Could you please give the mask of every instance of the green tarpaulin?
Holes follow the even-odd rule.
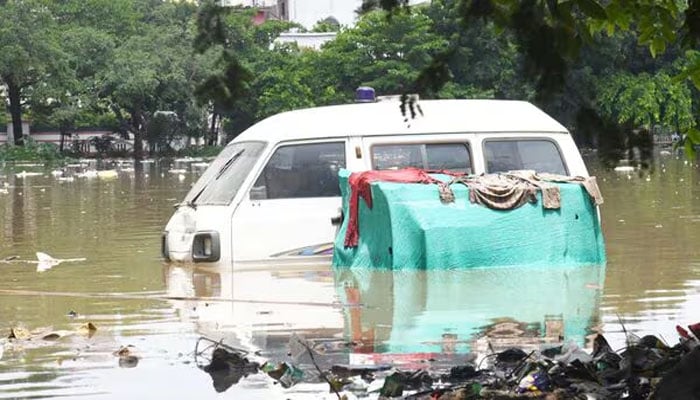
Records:
[[[576,183],[560,183],[561,208],[552,210],[544,209],[538,192],[538,202],[507,211],[495,210],[470,202],[467,186],[456,184],[451,186],[455,196],[454,203],[443,204],[439,199],[437,184],[425,184],[377,182],[371,184],[373,206],[370,210],[362,199],[359,203],[358,218],[359,242],[357,247],[347,248],[343,245],[349,219],[350,188],[348,184],[349,172],[343,169],[340,173],[340,183],[343,200],[344,219],[335,241],[333,263],[337,267],[370,267],[388,269],[416,268],[427,269],[530,265],[535,266],[550,265],[554,266],[599,265],[605,264],[605,249],[596,209],[584,188]],[[444,175],[433,175],[446,183],[451,178]]]

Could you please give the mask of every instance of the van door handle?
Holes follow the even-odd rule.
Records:
[[[344,218],[344,215],[342,211],[341,212],[340,214],[336,216],[331,218],[331,224],[335,226],[340,225],[341,225]]]

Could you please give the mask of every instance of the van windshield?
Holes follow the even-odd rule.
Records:
[[[265,142],[250,142],[230,143],[211,164],[185,197],[184,204],[193,205],[227,205],[231,202],[265,147]]]

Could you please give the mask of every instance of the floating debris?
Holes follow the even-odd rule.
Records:
[[[23,178],[37,176],[42,176],[43,174],[44,173],[36,172],[31,172],[23,171],[14,175],[19,178]]]
[[[23,328],[19,327],[12,327],[14,328],[10,328],[10,333],[7,337],[7,339],[13,339],[24,340],[28,339],[32,336],[31,335],[29,331]]]
[[[128,345],[126,346],[121,346],[117,351],[113,352],[113,355],[119,358],[118,363],[119,367],[124,368],[133,368],[137,366],[139,361],[140,357],[135,354],[133,345]]]
[[[79,262],[87,260],[84,258],[58,259],[57,259],[45,253],[41,252],[36,252],[37,261],[34,263],[37,263],[37,272],[43,272],[48,270],[62,263],[67,262]]]
[[[97,330],[97,328],[93,323],[89,322],[86,323],[79,327],[78,331],[81,335],[86,336],[90,338],[94,335]]]
[[[198,340],[195,350],[195,360],[206,351],[210,351],[209,364],[197,366],[211,374],[216,392],[222,392],[249,374],[263,372],[286,389],[304,380],[327,382],[339,399],[346,398],[350,392],[361,398],[377,394],[382,398],[399,398],[423,400],[491,399],[549,399],[553,400],[584,399],[650,399],[663,400],[696,399],[700,389],[700,380],[697,375],[700,368],[700,323],[685,328],[678,326],[679,342],[673,346],[667,345],[656,336],[648,335],[640,338],[628,333],[626,347],[619,352],[614,351],[602,335],[595,336],[592,352],[585,351],[574,343],[565,343],[527,352],[519,348],[509,348],[486,357],[477,364],[470,363],[454,366],[447,372],[440,372],[431,368],[420,368],[413,370],[400,370],[390,365],[334,365],[328,370],[322,370],[314,358],[313,343],[294,337],[290,357],[300,345],[306,349],[319,375],[308,377],[301,368],[289,361],[256,363],[247,359],[248,352],[203,337]],[[209,342],[209,346],[203,351],[198,350],[201,341]]]
[[[249,361],[247,357],[248,353],[246,350],[234,348],[225,344],[221,341],[215,341],[205,337],[200,337],[195,346],[195,362],[197,367],[209,374],[211,376],[213,386],[217,393],[222,393],[248,375],[259,373],[261,367],[259,363],[253,361]],[[206,342],[207,346],[200,350],[199,346]]]
[[[209,163],[207,162],[195,162],[191,164],[192,168],[196,168],[203,169],[207,168],[209,165]]]
[[[87,170],[76,174],[77,177],[82,178],[95,178],[98,176],[98,172],[95,170]]]
[[[53,332],[43,336],[42,339],[48,341],[55,341],[61,338],[62,337],[59,333]]]
[[[303,379],[304,373],[301,369],[287,362],[276,364],[265,363],[261,369],[276,381],[280,383],[282,387],[289,388],[298,383]]]
[[[631,166],[618,166],[614,168],[615,173],[616,172],[625,173],[634,172],[635,168]]]
[[[101,171],[97,171],[97,177],[101,179],[114,179],[118,177],[118,174],[116,170],[99,170]]]

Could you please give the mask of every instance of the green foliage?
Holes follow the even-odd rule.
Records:
[[[690,79],[697,89],[700,90],[700,51],[696,50],[688,50],[685,54],[685,60],[686,62],[684,70],[675,78],[678,80]]]
[[[60,38],[56,23],[44,2],[37,0],[7,0],[0,8],[0,18],[3,22],[0,27],[0,81],[6,86],[10,112],[15,131],[21,132],[21,123],[23,107],[23,97],[27,96],[32,89],[42,88],[34,85],[39,82],[43,82],[52,77],[60,79],[67,72],[66,56],[60,45]],[[20,145],[23,140],[20,132],[15,136],[15,142]]]
[[[319,32],[317,33],[326,32],[336,32],[340,31],[340,26],[338,22],[339,21],[329,18],[317,21],[315,25],[312,27],[311,32]]]
[[[302,108],[311,107],[315,105],[312,93],[310,88],[302,82],[303,76],[299,70],[289,69],[284,68],[285,64],[281,63],[267,70],[257,77],[255,84],[258,93],[257,100],[258,104],[256,117],[260,119],[285,111]]]
[[[623,72],[600,81],[597,90],[598,95],[596,100],[601,110],[606,116],[617,119],[618,123],[625,124],[630,123],[635,126],[651,128],[657,125],[673,127],[678,131],[685,131],[695,124],[692,112],[692,102],[690,88],[683,82],[674,82],[669,74],[662,72],[653,75],[646,73],[635,75]]]
[[[6,144],[0,146],[0,162],[33,161],[38,161],[50,163],[61,160],[65,158],[60,152],[56,145],[49,143],[35,143],[32,139],[27,139],[24,146],[17,146]]]
[[[592,42],[596,32],[605,32],[610,36],[619,31],[632,32],[641,46],[645,46],[654,57],[664,52],[669,46],[679,42],[679,31],[683,42],[688,48],[697,48],[700,41],[700,0],[679,1],[673,0],[613,0],[607,1],[589,0],[556,1],[542,0],[464,0],[459,3],[458,10],[460,18],[468,25],[473,21],[483,19],[491,21],[501,28],[513,32],[513,40],[518,44],[525,60],[525,74],[536,79],[539,98],[544,99],[555,94],[564,87],[569,69],[578,56],[583,45]],[[399,0],[383,1],[365,1],[367,8],[378,5],[387,10],[393,11],[401,8]],[[693,76],[700,76],[700,70],[689,72]]]
[[[366,85],[374,87],[379,93],[396,94],[412,90],[421,70],[429,66],[433,56],[445,51],[448,47],[448,41],[434,33],[433,21],[422,12],[396,14],[389,20],[384,12],[372,12],[363,16],[355,28],[340,32],[335,40],[326,45],[321,55],[321,64],[326,72],[340,72],[340,79],[336,84],[337,91],[344,91],[351,94],[356,87]],[[329,77],[326,82],[330,84],[335,80]]]
[[[695,159],[697,154],[697,147],[700,146],[700,129],[692,128],[687,131],[686,135],[683,139],[681,144],[687,157],[691,159]]]
[[[95,149],[97,153],[101,158],[107,155],[107,153],[111,151],[114,140],[113,136],[108,136],[94,136],[90,138],[89,142]]]
[[[260,119],[289,109],[350,102],[357,86],[372,85],[380,95],[416,92],[423,98],[508,98],[533,100],[573,130],[580,142],[624,148],[629,129],[643,127],[683,132],[692,148],[700,107],[700,0],[567,0],[437,0],[412,8],[403,0],[368,1],[356,26],[340,28],[331,21],[319,21],[314,31],[338,31],[337,37],[318,51],[273,43],[280,33],[298,25],[273,20],[255,26],[251,9],[218,6],[217,1],[173,2],[131,0],[6,0],[0,8],[0,81],[10,89],[4,92],[10,104],[7,114],[0,113],[0,125],[27,115],[34,123],[68,133],[87,127],[101,127],[145,141],[152,150],[162,150],[180,138],[204,137],[208,143],[215,143],[210,117],[221,118],[229,139]]]
[[[223,150],[223,146],[195,146],[191,147],[187,147],[179,150],[174,154],[178,157],[215,157]]]

